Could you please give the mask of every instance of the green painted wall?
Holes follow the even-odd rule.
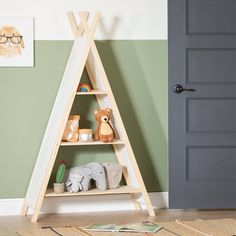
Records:
[[[99,51],[128,134],[147,187],[148,191],[167,191],[167,41],[163,40],[147,41],[148,40],[126,41],[100,41],[96,43]],[[0,68],[0,107],[1,111],[0,126],[0,161],[1,165],[0,178],[0,198],[11,198],[24,197],[33,169],[47,123],[69,54],[72,42],[68,41],[35,41],[35,68]],[[69,165],[82,164],[91,161],[104,161],[115,160],[111,147],[104,147],[99,147],[72,147],[61,147],[57,159],[65,159]],[[78,113],[82,116],[80,127],[95,127],[94,119],[92,114],[97,105],[94,98],[76,98],[72,113]],[[86,72],[82,78],[86,81]]]

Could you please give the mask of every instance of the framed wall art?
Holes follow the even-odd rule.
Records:
[[[24,17],[0,17],[0,67],[34,67],[34,18]]]

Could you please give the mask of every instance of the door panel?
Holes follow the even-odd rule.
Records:
[[[193,147],[188,147],[187,150],[187,156],[186,154],[187,160],[186,159],[187,167],[187,181],[206,181],[204,180],[211,181],[224,180],[228,181],[235,180],[236,164],[235,147],[216,147],[197,146]]]
[[[218,98],[214,98],[187,98],[186,122],[187,130],[186,128],[187,133],[190,132],[235,132],[236,128],[235,121],[232,117],[236,117],[235,110],[235,99],[227,98],[228,99]]]
[[[169,204],[170,208],[236,208],[236,33],[236,0],[169,0],[169,32],[168,36],[169,46]],[[179,84],[186,88],[192,88],[196,91],[186,91],[177,94],[172,90],[175,84]]]
[[[236,83],[235,70],[235,55],[236,57],[235,49],[191,49],[187,51],[187,82],[190,84],[214,83]]]
[[[187,8],[186,6],[187,24],[187,32],[190,34],[235,34],[236,30],[235,25],[236,27],[235,14],[236,4],[235,0],[187,0],[186,2]]]

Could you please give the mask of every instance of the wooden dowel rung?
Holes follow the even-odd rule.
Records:
[[[67,12],[67,14],[71,27],[74,34],[75,35],[79,34],[78,33],[78,28],[77,23],[74,16],[73,12]]]
[[[99,21],[101,16],[101,13],[100,12],[96,12],[95,15],[95,17],[94,17],[91,29],[90,33],[92,34],[90,35],[94,35],[95,32]]]
[[[81,12],[79,12],[80,19],[80,23],[78,26],[77,20],[76,22],[75,16],[73,12],[68,12],[67,15],[72,28],[72,30],[75,36],[82,36],[84,32],[85,22],[88,29],[87,31],[90,32],[90,36],[93,36],[97,27],[101,14],[100,12],[96,12],[92,23],[91,30],[89,29],[88,25],[88,23],[89,13],[85,11]]]

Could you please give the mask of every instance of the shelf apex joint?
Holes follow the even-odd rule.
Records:
[[[100,19],[101,14],[100,12],[96,12],[92,23],[91,27],[88,26],[89,12],[84,11],[80,11],[82,12],[79,12],[80,21],[79,25],[76,20],[75,15],[73,12],[67,12],[67,15],[73,32],[75,37],[79,37],[83,36],[84,33],[88,36],[93,36],[95,32]],[[89,35],[88,34],[89,32]]]

